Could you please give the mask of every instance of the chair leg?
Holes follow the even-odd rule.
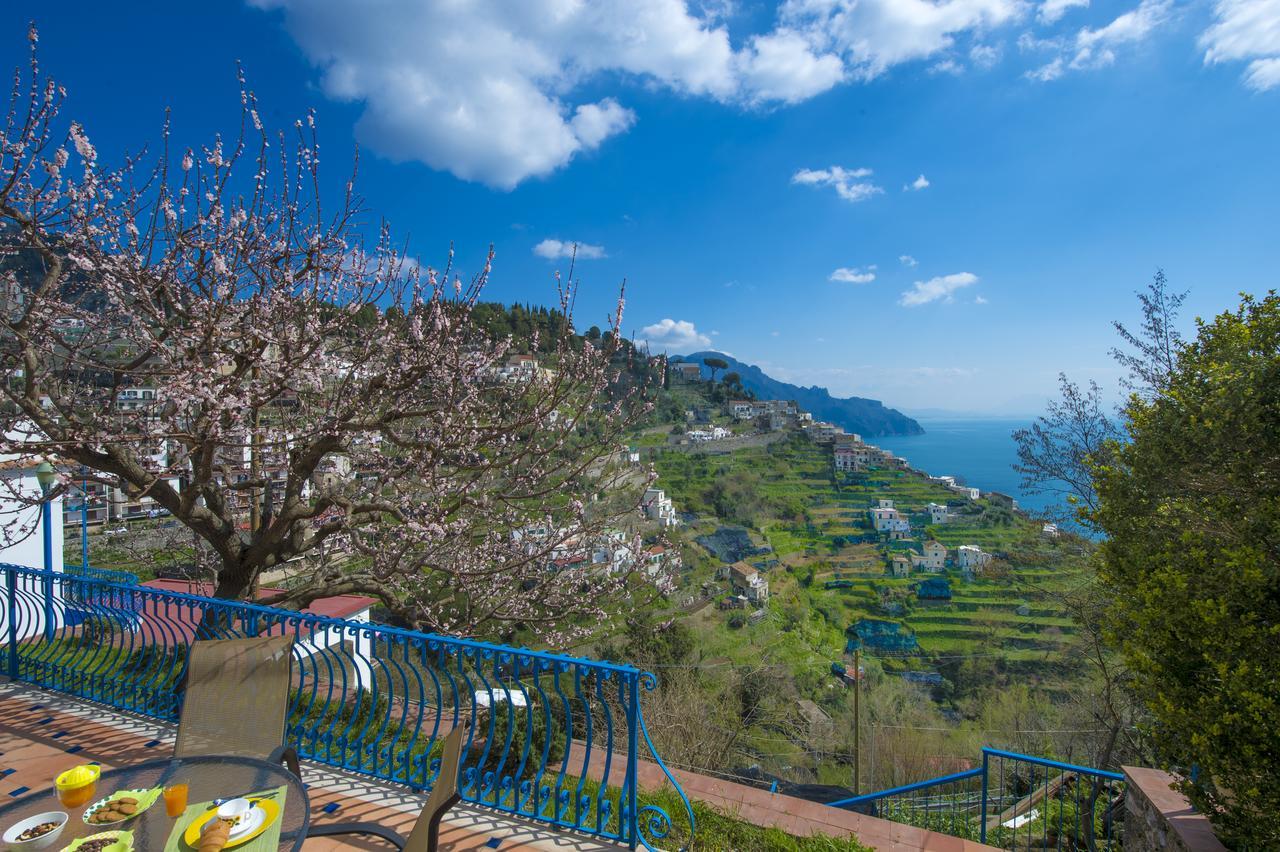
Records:
[[[439,828],[444,815],[456,804],[461,800],[461,796],[455,794],[448,799],[444,805],[431,816],[429,821],[428,842],[428,852],[438,852],[439,836]]]
[[[395,831],[374,823],[358,822],[360,823],[341,823],[317,825],[311,826],[306,836],[310,838],[315,837],[353,835],[367,835],[379,838],[388,842],[397,850],[403,850],[406,842],[404,837]]]

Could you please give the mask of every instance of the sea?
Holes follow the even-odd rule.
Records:
[[[997,418],[917,419],[926,433],[915,436],[886,436],[867,440],[907,459],[911,466],[935,476],[951,475],[968,486],[1005,493],[1014,497],[1020,508],[1034,515],[1043,509],[1051,500],[1051,496],[1026,494],[1021,488],[1021,476],[1011,467],[1017,460],[1016,447],[1011,435],[1014,430],[1030,426],[1029,419]]]

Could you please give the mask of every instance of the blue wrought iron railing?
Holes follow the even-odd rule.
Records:
[[[83,565],[66,564],[63,569],[66,574],[79,577],[102,580],[125,585],[137,585],[137,576],[128,572]]]
[[[933,830],[956,836],[976,839],[975,825],[977,816],[981,813],[983,769],[976,768],[964,771],[872,793],[831,802],[832,806],[845,808],[880,818]]]
[[[7,645],[4,667],[10,678],[164,720],[177,720],[187,650],[192,639],[286,634],[294,637],[294,674],[287,737],[304,758],[420,789],[430,789],[437,771],[440,740],[465,718],[472,723],[459,780],[465,801],[648,850],[673,831],[671,816],[658,806],[643,803],[637,781],[641,757],[646,750],[680,796],[691,840],[695,825],[687,797],[655,751],[643,718],[640,696],[656,687],[655,677],[634,667],[168,591],[69,572],[49,572],[0,563],[5,597],[0,633]]]
[[[835,801],[831,805],[1008,849],[1119,850],[1122,836],[1124,779],[1123,774],[985,747],[980,767],[882,791]]]

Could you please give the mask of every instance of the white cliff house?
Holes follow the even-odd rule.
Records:
[[[930,520],[931,524],[945,524],[954,520],[956,516],[947,505],[933,503],[929,503],[927,507],[930,515]]]
[[[678,525],[679,521],[670,498],[666,496],[664,489],[650,487],[644,493],[641,503],[641,509],[647,518],[658,521],[662,526],[666,527]]]
[[[974,545],[962,545],[957,549],[956,566],[965,569],[980,569],[986,567],[993,559],[992,554],[987,553],[978,546]]]

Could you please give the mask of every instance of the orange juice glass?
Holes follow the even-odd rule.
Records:
[[[186,810],[188,801],[188,783],[184,781],[177,781],[164,786],[163,795],[167,815],[172,818],[180,817]]]
[[[72,767],[56,777],[55,784],[59,800],[66,809],[75,808],[86,804],[93,799],[97,781],[101,771],[99,766],[91,764]]]

